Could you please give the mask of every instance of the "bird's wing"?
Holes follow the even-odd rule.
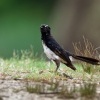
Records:
[[[51,48],[49,49],[51,50],[63,60],[67,63],[71,63],[70,58],[69,60],[69,56],[70,54],[63,49],[51,36],[50,41],[49,39],[46,43],[47,47]]]

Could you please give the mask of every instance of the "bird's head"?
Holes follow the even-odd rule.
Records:
[[[48,25],[42,24],[40,27],[41,34],[45,36],[50,36],[50,27]]]

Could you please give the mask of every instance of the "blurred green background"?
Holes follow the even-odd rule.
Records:
[[[13,50],[27,49],[31,47],[29,46],[32,45],[34,49],[34,51],[40,52],[42,47],[41,48],[40,36],[40,32],[39,28],[42,23],[48,23],[49,21],[49,16],[51,12],[53,4],[54,4],[54,0],[0,0],[0,56],[9,57],[12,55]]]
[[[41,44],[41,37],[40,30],[39,28],[41,24],[48,24],[51,26],[53,35],[60,44],[66,49],[72,52],[73,52],[72,42],[74,42],[81,41],[83,35],[87,38],[97,47],[99,46],[100,40],[100,1],[90,0],[0,0],[0,57],[11,57],[14,50],[18,50],[29,49],[32,44],[34,51],[34,52],[41,53],[43,50]]]

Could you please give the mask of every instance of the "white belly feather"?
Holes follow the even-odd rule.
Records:
[[[44,52],[49,59],[52,60],[59,59],[59,57],[46,46],[43,42],[42,40],[42,44],[43,46]]]

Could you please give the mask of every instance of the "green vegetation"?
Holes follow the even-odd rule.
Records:
[[[67,80],[67,77],[65,76],[72,76],[70,77],[81,79],[83,81],[90,81],[95,82],[100,81],[100,66],[96,66],[87,64],[82,62],[79,63],[81,64],[76,63],[74,64],[77,69],[78,70],[74,71],[62,64],[61,63],[60,70],[66,75],[63,75],[63,76],[59,74],[59,71],[56,75],[54,72],[54,71],[56,67],[56,65],[54,63],[46,61],[43,57],[43,55],[39,55],[35,54],[34,53],[32,49],[30,50],[24,50],[23,52],[23,50],[19,52],[18,51],[13,53],[13,57],[9,58],[11,59],[6,59],[0,58],[0,70],[2,74],[2,77],[5,78],[7,76],[9,76],[14,79],[25,79],[39,81],[48,81],[46,82],[52,81],[53,78],[58,79],[63,79]],[[83,69],[85,68],[83,68],[84,66],[87,70],[87,71]],[[91,67],[91,71],[89,68]],[[88,70],[89,69],[89,72]]]
[[[91,98],[95,97],[96,93],[96,84],[86,83],[82,86],[81,84],[80,91],[81,96],[89,97],[93,97]]]
[[[54,76],[57,79],[66,79],[66,78],[61,76],[61,74],[60,76],[58,71],[58,74],[55,74],[54,71],[56,67],[56,65],[52,63],[48,62],[46,62],[46,60],[42,58],[43,57],[37,58],[37,57],[33,55],[32,51],[25,50],[27,51],[21,51],[20,53],[20,57],[17,52],[16,54],[14,51],[13,56],[13,57],[9,59],[4,59],[0,58],[0,70],[3,76],[3,77],[10,76],[14,79],[32,79],[38,81],[44,80],[46,81],[50,81]],[[96,82],[94,81],[99,81],[100,77],[99,75],[100,71],[100,67],[98,66],[92,66],[91,64],[91,67],[93,71],[91,73],[87,73],[83,70],[81,65],[79,64],[75,64],[75,65],[77,69],[78,70],[74,71],[62,64],[61,64],[60,68],[62,71],[63,72],[74,78],[78,78],[84,80],[90,80]]]

